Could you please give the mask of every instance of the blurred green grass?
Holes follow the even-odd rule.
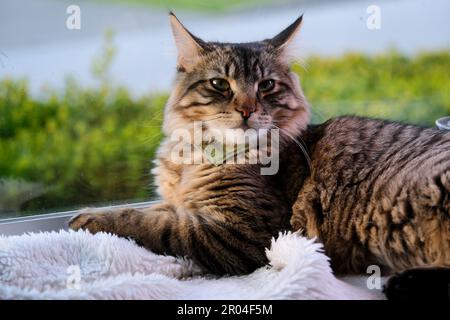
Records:
[[[63,92],[49,92],[45,98],[38,100],[29,95],[26,81],[3,79],[0,83],[0,191],[10,199],[0,199],[0,215],[18,210],[32,212],[37,210],[63,207],[67,208],[96,203],[108,203],[147,199],[154,196],[150,183],[151,160],[162,136],[160,129],[167,94],[145,96],[133,99],[125,88],[113,88],[104,84],[100,88],[90,89],[83,88],[73,81],[68,82]],[[414,57],[406,57],[394,52],[372,57],[352,53],[339,58],[312,57],[306,61],[306,69],[296,64],[293,69],[300,75],[305,94],[312,106],[314,122],[322,122],[333,116],[351,114],[398,120],[433,127],[435,119],[450,114],[450,53],[446,51],[421,54]]]
[[[404,121],[426,126],[433,126],[436,119],[450,114],[450,52],[446,51],[420,54],[414,57],[406,57],[394,51],[385,54],[371,57],[359,54],[348,54],[339,58],[332,58],[310,57],[306,63],[306,70],[299,65],[294,66],[294,70],[300,74],[303,88],[307,98],[311,103],[313,114],[313,122],[322,122],[328,118],[340,115],[349,114]]]
[[[225,1],[221,0],[155,0],[112,0],[117,3],[125,3],[128,5],[145,5],[163,8],[170,10],[179,10],[177,9],[185,10],[207,12],[224,12],[247,7],[252,7],[256,5],[266,4],[275,1],[271,0],[229,0]],[[107,0],[97,0],[100,1],[105,1]],[[111,0],[107,1],[111,2]]]
[[[62,95],[55,92],[43,101],[36,100],[29,96],[26,82],[20,81],[3,80],[0,85],[0,179],[14,186],[16,180],[38,182],[42,183],[45,189],[44,195],[20,204],[20,210],[35,210],[43,208],[70,208],[78,204],[105,203],[146,198],[151,194],[149,171],[154,152],[162,135],[160,129],[166,95],[157,95],[132,99],[126,89],[108,89],[94,90],[82,89],[74,83],[69,83]],[[3,210],[10,211],[16,210],[17,205]]]

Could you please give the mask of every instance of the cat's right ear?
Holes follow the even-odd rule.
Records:
[[[202,49],[203,41],[195,36],[187,30],[174,14],[170,11],[170,22],[174,38],[178,53],[178,67],[179,69],[188,71],[194,66],[196,65],[200,58]]]

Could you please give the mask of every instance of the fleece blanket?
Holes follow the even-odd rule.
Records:
[[[58,232],[27,234],[20,236],[0,237],[0,299],[240,299],[375,299],[382,298],[380,291],[373,291],[352,285],[333,276],[328,259],[323,253],[321,244],[293,233],[281,233],[277,239],[273,239],[270,249],[265,250],[270,264],[246,276],[215,277],[203,274],[200,268],[190,260],[168,256],[157,255],[137,245],[132,241],[102,232],[94,235],[84,231],[66,231],[62,230]]]

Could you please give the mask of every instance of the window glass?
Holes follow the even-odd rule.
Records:
[[[96,206],[152,200],[156,197],[150,171],[155,151],[163,135],[160,128],[163,118],[163,110],[175,73],[176,53],[168,21],[168,9],[172,9],[193,33],[206,40],[237,42],[260,40],[273,36],[302,13],[304,18],[295,53],[298,58],[292,69],[300,75],[303,90],[312,107],[313,122],[322,122],[331,117],[343,114],[355,114],[404,121],[434,127],[436,119],[450,115],[450,38],[449,1],[399,0],[372,1],[252,0],[178,0],[166,1],[152,0],[78,1],[74,6],[65,1],[49,0],[8,0],[0,2],[0,218],[55,212],[87,206]]]

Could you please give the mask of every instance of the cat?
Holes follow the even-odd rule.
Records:
[[[166,137],[158,149],[153,172],[162,202],[147,209],[130,208],[100,212],[89,208],[71,219],[69,225],[73,230],[86,229],[92,232],[105,231],[132,238],[153,252],[189,257],[206,270],[215,274],[246,274],[267,263],[265,249],[280,230],[298,230],[308,237],[316,237],[323,242],[334,271],[339,274],[362,273],[369,264],[376,264],[393,272],[424,265],[450,266],[450,133],[392,122],[348,116],[332,119],[321,125],[309,125],[309,105],[301,89],[299,79],[290,69],[292,43],[301,26],[302,16],[273,38],[251,43],[229,43],[205,42],[188,31],[174,15],[169,15],[178,53],[176,81],[165,110],[163,129]],[[278,129],[280,133],[280,171],[274,175],[261,175],[261,164],[246,164],[181,163],[170,161],[176,142],[170,137],[178,130],[189,128],[194,121],[202,121],[202,129],[206,132],[201,143],[208,143],[212,130],[225,133],[226,129]],[[189,151],[197,147],[189,145]]]
[[[171,25],[178,53],[176,77],[174,87],[166,105],[163,126],[165,137],[157,152],[153,172],[158,192],[162,199],[161,203],[144,210],[129,208],[111,212],[99,212],[87,209],[70,220],[69,225],[71,229],[87,229],[93,233],[104,231],[131,238],[156,253],[190,257],[205,270],[218,275],[231,274],[236,275],[247,274],[267,263],[265,248],[270,246],[270,242],[280,231],[290,229],[291,208],[286,204],[281,181],[277,175],[262,175],[260,163],[228,164],[219,165],[209,162],[195,164],[172,161],[173,151],[179,144],[171,139],[177,131],[192,128],[188,133],[194,137],[193,122],[202,121],[205,144],[211,139],[212,130],[227,134],[226,129],[235,128],[238,135],[243,129],[271,129],[275,125],[290,136],[298,136],[309,122],[309,108],[300,88],[297,76],[290,70],[288,49],[302,21],[301,17],[273,38],[262,41],[242,44],[206,42],[192,35],[174,15],[170,14]]]
[[[336,274],[364,273],[369,265],[376,264],[386,273],[395,272],[418,266],[450,266],[450,132],[387,121],[350,116],[344,116],[328,120],[323,124],[309,127],[302,136],[310,154],[312,171],[304,171],[301,179],[291,180],[288,189],[292,192],[290,200],[293,209],[291,224],[294,230],[303,229],[305,237],[318,237],[324,245],[326,253],[331,259],[332,268]],[[305,160],[300,156],[292,160],[294,152],[287,151],[291,156],[291,162],[297,166]],[[291,174],[296,168],[286,168],[287,174]]]

